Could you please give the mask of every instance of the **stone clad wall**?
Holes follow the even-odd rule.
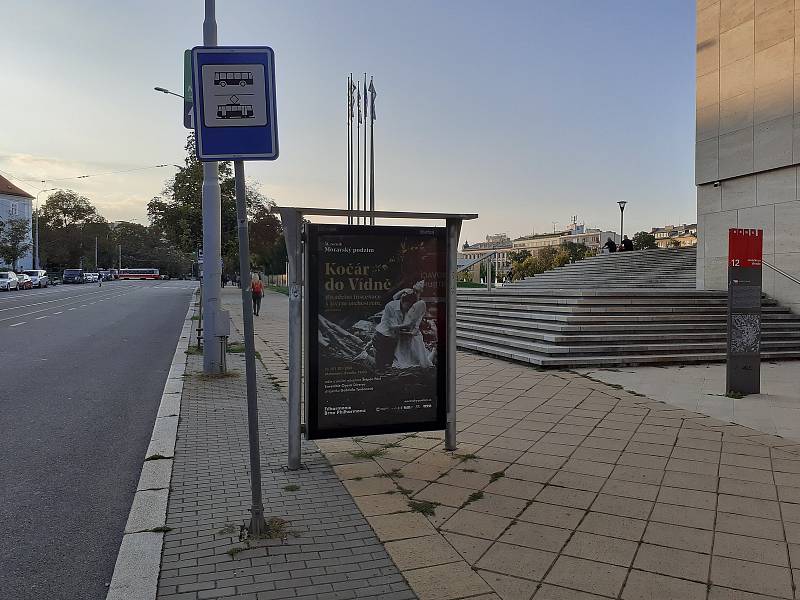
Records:
[[[732,227],[763,228],[765,233],[764,250],[765,260],[800,278],[800,191],[797,166],[800,162],[800,44],[796,44],[800,23],[800,0],[697,0],[697,122],[695,179],[697,184],[698,236],[697,289],[726,289],[727,230]],[[800,286],[765,268],[763,284],[765,292],[800,312]]]

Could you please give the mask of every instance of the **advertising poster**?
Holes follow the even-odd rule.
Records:
[[[312,439],[444,429],[446,420],[446,315],[447,283],[446,230],[441,228],[307,224],[308,375],[307,402],[308,437]]]

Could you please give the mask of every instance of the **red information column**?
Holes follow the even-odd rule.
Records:
[[[763,230],[735,228],[729,230],[727,349],[726,389],[727,393],[749,394],[760,393],[761,296],[763,241]]]

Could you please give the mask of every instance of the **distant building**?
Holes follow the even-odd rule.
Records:
[[[526,249],[532,252],[545,247],[556,246],[570,242],[578,244],[584,244],[593,251],[599,251],[609,237],[618,243],[620,239],[617,233],[597,229],[587,228],[583,225],[575,225],[572,229],[559,232],[529,235],[513,240],[513,247],[514,251]]]
[[[486,242],[481,242],[473,244],[465,242],[460,253],[458,255],[458,259],[467,262],[480,258],[494,252],[496,253],[493,262],[500,273],[503,274],[510,270],[511,264],[509,253],[513,248],[512,241],[507,234],[494,234],[486,236]],[[480,264],[477,264],[470,270],[473,274],[473,281],[478,282],[480,278]]]
[[[656,238],[656,243],[659,248],[684,247],[691,247],[697,245],[697,224],[670,225],[653,228],[650,233]]]
[[[4,223],[11,219],[26,219],[29,225],[29,241],[32,241],[32,205],[34,197],[18,187],[0,175],[0,222]],[[33,255],[31,250],[19,260],[17,266],[19,270],[33,269]],[[13,265],[7,265],[0,257],[0,268],[11,268]]]

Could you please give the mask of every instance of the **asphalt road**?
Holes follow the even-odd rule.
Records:
[[[0,294],[0,600],[37,599],[99,600],[105,597],[168,371],[195,282],[139,282],[117,281],[98,284],[73,285]]]

